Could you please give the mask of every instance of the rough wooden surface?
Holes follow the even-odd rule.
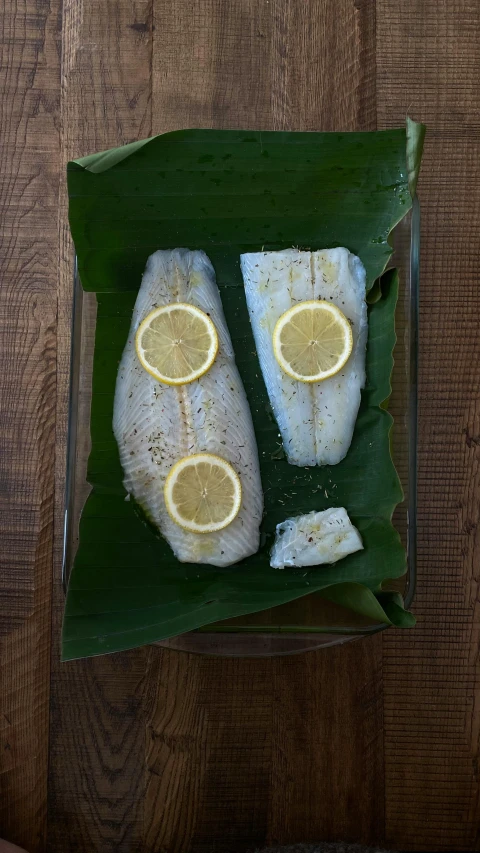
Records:
[[[479,849],[479,731],[480,725],[479,656],[479,563],[480,357],[480,307],[476,237],[479,225],[480,177],[479,91],[475,81],[478,70],[480,35],[480,8],[476,0],[449,1],[416,0],[405,7],[393,0],[378,0],[377,5],[377,107],[379,124],[386,127],[400,123],[407,109],[423,118],[430,128],[421,181],[421,199],[423,208],[421,290],[419,509],[418,514],[419,556],[419,582],[415,609],[420,621],[414,633],[404,637],[392,632],[384,637],[384,661],[386,841],[407,849],[462,850]]]
[[[476,251],[480,198],[478,108],[480,8],[475,0],[413,0],[408,5],[389,0],[176,0],[49,0],[7,0],[1,51],[2,96],[0,352],[0,667],[0,833],[34,851],[116,853],[238,853],[261,844],[332,839],[383,843],[404,850],[476,850],[480,848],[478,742],[480,726],[477,527],[479,518],[479,406],[480,354]],[[420,474],[418,627],[413,633],[393,632],[337,649],[277,660],[214,660],[150,648],[111,657],[59,665],[58,646],[62,607],[60,568],[72,264],[63,175],[67,159],[168,129],[187,126],[292,129],[368,129],[401,124],[407,111],[430,126],[420,187],[423,214]],[[54,449],[56,486],[52,576]]]
[[[144,650],[109,658],[101,658],[64,666],[59,663],[59,639],[64,599],[61,582],[61,555],[69,365],[73,248],[68,231],[66,187],[62,180],[59,217],[60,248],[57,379],[56,530],[54,570],[50,761],[48,814],[48,849],[60,853],[68,851],[143,851],[143,802],[145,739],[146,735],[143,699],[148,653]],[[61,98],[62,114],[59,162],[63,177],[67,160],[151,134],[151,87],[152,9],[150,0],[64,0],[62,30],[63,66]]]
[[[58,260],[57,216],[58,202],[59,55],[58,2],[36,4],[19,1],[8,5],[0,20],[0,129],[2,154],[0,158],[0,655],[0,833],[40,850],[45,844],[48,750],[50,635],[50,612],[54,484],[56,317],[56,271]]]

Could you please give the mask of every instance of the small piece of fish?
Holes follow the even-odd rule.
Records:
[[[363,549],[363,545],[359,532],[351,522],[345,509],[341,507],[310,513],[287,519],[276,527],[276,537],[271,553],[270,565],[274,568],[313,566],[323,564],[332,564],[350,554]]]
[[[344,458],[350,446],[365,381],[365,355],[368,330],[367,309],[365,298],[366,274],[361,260],[344,247],[313,252],[290,249],[281,251],[241,254],[241,264],[248,308],[259,360],[270,401],[282,438],[288,461],[297,466],[334,465]],[[276,322],[283,313],[297,303],[313,299],[331,300],[346,316],[352,324],[353,350],[348,362],[337,375],[318,383],[304,383],[293,379],[283,372],[274,356],[272,337]]]
[[[149,257],[135,305],[129,335],[118,370],[114,405],[113,428],[125,477],[124,484],[169,543],[176,557],[183,562],[228,566],[256,552],[259,546],[259,527],[263,511],[263,498],[256,442],[248,401],[236,364],[212,265],[204,252],[176,249],[156,252]],[[174,302],[188,302],[210,315],[218,333],[219,349],[215,362],[206,374],[194,382],[180,386],[163,385],[146,372],[139,362],[135,349],[135,333],[142,320],[156,307]],[[166,478],[173,464],[181,458],[201,452],[213,453],[230,462],[239,475],[242,486],[242,505],[238,516],[228,527],[215,533],[197,534],[185,531],[170,518],[165,505],[163,491]]]

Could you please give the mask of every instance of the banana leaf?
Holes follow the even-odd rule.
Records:
[[[345,245],[364,261],[369,289],[379,279],[390,256],[389,233],[411,208],[421,156],[424,127],[409,121],[406,128],[370,133],[301,133],[198,130],[174,132],[68,163],[69,215],[83,288],[96,293],[98,307],[92,389],[91,432],[92,445],[87,476],[92,488],[81,517],[78,548],[69,583],[65,609],[62,656],[64,660],[132,648],[239,615],[257,612],[315,592],[386,625],[411,626],[415,619],[404,610],[400,595],[382,591],[385,582],[406,573],[406,553],[391,520],[394,508],[402,499],[402,488],[390,454],[391,416],[382,404],[390,395],[398,278],[394,272],[385,275],[370,305],[366,384],[350,450],[340,465],[303,469],[286,464],[259,367],[247,313],[239,264],[239,253],[292,246],[315,249]],[[213,263],[239,367],[251,407],[258,445],[266,504],[259,553],[228,569],[179,563],[163,539],[126,495],[112,425],[113,398],[118,364],[127,337],[132,311],[147,257],[158,248],[204,248]],[[293,515],[333,506],[345,506],[366,547],[336,564],[319,568],[272,570],[268,561],[276,524]]]

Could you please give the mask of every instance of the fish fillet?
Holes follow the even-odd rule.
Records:
[[[275,568],[315,566],[316,565],[334,563],[350,554],[363,549],[363,545],[359,532],[351,522],[345,508],[330,508],[324,511],[313,512],[286,520],[276,527],[276,537],[271,553],[270,565]]]
[[[149,257],[135,305],[129,335],[118,370],[114,406],[113,429],[118,444],[126,489],[132,494],[164,536],[180,561],[225,566],[232,564],[256,552],[259,546],[259,527],[263,510],[263,499],[256,443],[248,401],[237,368],[212,265],[204,252],[176,249],[171,251],[158,251]],[[189,384],[174,387],[160,383],[144,370],[137,358],[134,339],[139,324],[152,309],[172,302],[188,302],[209,314],[216,327],[219,340],[219,351],[213,366],[203,377]],[[162,494],[165,480],[173,464],[179,459],[202,451],[218,455],[230,462],[240,476],[242,487],[242,504],[238,517],[226,528],[216,533],[196,534],[185,531],[169,517]]]
[[[365,270],[359,258],[343,247],[313,252],[290,249],[284,251],[243,254],[241,260],[247,303],[260,364],[270,401],[282,438],[288,461],[297,466],[335,465],[345,457],[351,442],[365,380],[365,354],[368,328],[365,296],[366,282]],[[272,338],[275,325],[280,316],[296,303],[313,299],[331,300],[351,321],[353,336],[353,350],[348,362],[337,375],[318,383],[304,383],[291,378],[281,370],[274,356]]]

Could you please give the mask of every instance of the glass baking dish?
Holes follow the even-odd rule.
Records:
[[[407,574],[387,587],[403,593],[406,609],[410,608],[414,597],[416,568],[416,476],[417,454],[417,356],[420,216],[418,201],[415,197],[411,210],[390,235],[393,253],[387,268],[398,268],[400,279],[399,298],[396,313],[396,341],[389,410],[395,419],[392,437],[393,458],[404,490],[404,501],[396,508],[393,519],[407,552]],[[173,649],[218,655],[245,656],[286,654],[335,645],[378,632],[388,626],[378,624],[324,599],[317,592],[277,607],[216,623],[179,636],[160,641],[159,645]],[[83,292],[75,263],[72,324],[71,366],[63,554],[63,582],[66,587],[78,544],[78,531],[81,512],[90,489],[86,479],[87,462],[90,449],[90,410],[96,310],[96,294]]]

